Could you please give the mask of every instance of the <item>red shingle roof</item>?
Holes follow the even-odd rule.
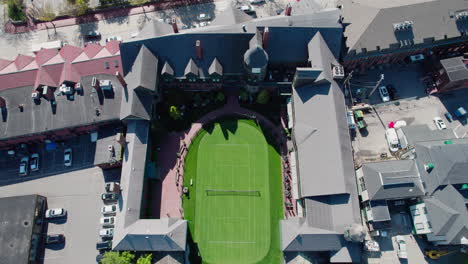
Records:
[[[64,60],[67,61],[72,61],[83,52],[83,48],[82,50],[81,48],[69,45],[66,45],[61,48],[60,53]]]
[[[1,70],[7,66],[11,63],[12,63],[12,61],[1,59],[0,60],[0,70]]]
[[[36,61],[39,66],[43,65],[45,63],[58,54],[58,50],[56,49],[40,49],[36,54]]]
[[[22,69],[29,64],[34,60],[34,57],[29,56],[25,55],[19,54],[16,58],[14,62],[16,66],[17,69],[20,70]]]
[[[120,47],[119,48],[120,42],[116,40],[113,40],[109,41],[106,45],[106,49],[112,54],[114,54],[118,52]]]
[[[92,58],[103,48],[103,46],[96,44],[92,43],[92,44],[87,45],[84,49],[85,54],[91,59]]]
[[[42,66],[39,70],[35,81],[34,88],[36,88],[41,85],[46,85],[54,87],[58,87],[60,84],[60,79],[64,65],[65,64],[54,64],[56,65],[52,65]]]

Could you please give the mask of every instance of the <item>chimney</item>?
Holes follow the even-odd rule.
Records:
[[[172,26],[174,33],[178,33],[179,32],[178,29],[177,25],[176,20],[175,18],[172,18]]]
[[[6,106],[6,100],[2,97],[0,97],[0,108],[5,108]]]
[[[285,16],[291,16],[292,8],[290,4],[289,3],[286,7],[285,12]]]
[[[123,77],[120,73],[119,71],[116,71],[115,75],[123,87],[126,87],[127,85],[127,84]]]
[[[262,39],[263,45],[263,49],[265,49],[266,50],[268,42],[269,36],[269,28],[267,27],[265,27],[263,34],[263,41]]]
[[[200,61],[202,58],[202,51],[201,42],[200,40],[196,40],[196,51],[197,57]]]

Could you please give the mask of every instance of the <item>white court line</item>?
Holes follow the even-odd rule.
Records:
[[[252,241],[208,241],[206,242],[211,243],[228,244],[226,243],[233,244],[254,244],[258,242]]]

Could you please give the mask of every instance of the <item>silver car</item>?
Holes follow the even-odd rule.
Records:
[[[72,149],[70,148],[68,148],[64,150],[64,165],[68,167],[72,165]]]
[[[29,157],[24,157],[20,159],[19,175],[22,176],[26,176],[28,174],[29,166]]]

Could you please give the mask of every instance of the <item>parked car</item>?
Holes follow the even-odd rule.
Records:
[[[104,228],[106,229],[101,229],[99,233],[100,236],[106,238],[113,237],[114,229],[112,228]]]
[[[51,235],[47,235],[45,243],[47,245],[52,244],[56,244],[63,243],[65,240],[65,238],[63,234],[53,234]]]
[[[211,20],[211,16],[208,14],[202,13],[198,15],[197,18],[198,21],[207,21]]]
[[[106,226],[113,226],[115,223],[115,217],[101,217],[100,222],[101,225]]]
[[[240,5],[240,10],[248,14],[254,13],[255,11],[254,7],[250,5],[242,5],[241,7]]]
[[[101,195],[101,199],[104,201],[113,201],[118,199],[119,195],[115,193],[104,193]]]
[[[71,166],[72,164],[72,149],[70,148],[68,148],[64,150],[64,165],[67,166]]]
[[[29,157],[24,157],[20,159],[19,175],[22,176],[26,176],[28,174],[29,166]]]
[[[112,247],[112,241],[110,240],[106,241],[104,241],[98,242],[96,244],[96,249],[99,250],[111,249]]]
[[[106,43],[112,40],[122,41],[122,38],[119,36],[112,36],[105,39]]]
[[[101,35],[99,31],[93,30],[91,30],[87,32],[85,36],[85,37],[90,38],[99,38]]]
[[[250,0],[248,1],[252,4],[260,4],[265,2],[265,0]]]
[[[103,206],[101,210],[101,213],[105,215],[110,214],[115,214],[117,210],[117,206],[115,205],[105,205],[107,206]]]
[[[35,171],[39,170],[39,154],[37,153],[35,153],[31,155],[30,168],[31,171]]]
[[[436,124],[437,129],[442,130],[447,129],[447,127],[445,123],[442,119],[441,117],[436,117],[433,119],[435,126]]]
[[[45,218],[48,219],[62,217],[66,215],[67,211],[63,208],[53,208],[55,209],[50,209],[46,210],[45,214]]]
[[[396,130],[394,128],[390,128],[386,130],[385,135],[389,149],[391,152],[395,152],[399,150],[400,146],[400,145]]]
[[[397,254],[399,258],[403,259],[407,259],[407,255],[406,242],[404,236],[403,236],[398,235],[393,238],[395,239],[397,246]]]
[[[410,62],[413,62],[411,63],[419,61],[426,59],[425,58],[423,54],[415,54],[417,55],[413,55],[409,57]]]
[[[380,86],[379,89],[379,93],[382,101],[385,102],[386,102],[390,101],[390,97],[386,86]]]

